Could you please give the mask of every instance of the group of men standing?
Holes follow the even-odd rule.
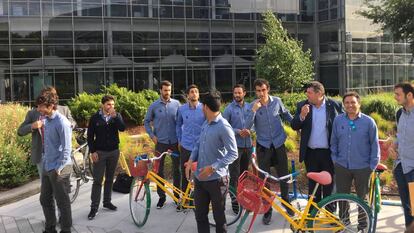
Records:
[[[305,89],[307,99],[298,103],[295,115],[291,115],[279,97],[269,95],[270,87],[268,80],[255,79],[254,86],[257,99],[250,103],[245,102],[246,89],[240,84],[233,86],[233,101],[220,114],[221,98],[219,91],[211,91],[201,97],[197,85],[190,85],[186,91],[187,102],[181,106],[179,101],[171,98],[172,84],[168,81],[161,82],[159,99],[152,103],[147,112],[144,122],[146,130],[154,143],[157,153],[172,150],[181,156],[172,156],[174,186],[186,190],[191,166],[185,166],[186,162],[197,162],[197,169],[194,174],[194,194],[198,232],[209,232],[208,212],[211,201],[217,232],[227,232],[224,211],[224,199],[227,194],[229,184],[236,187],[239,175],[248,168],[251,154],[253,128],[256,135],[257,157],[260,168],[270,173],[271,166],[275,168],[278,176],[288,175],[288,162],[285,144],[287,136],[283,127],[283,121],[291,125],[293,129],[300,130],[300,162],[304,161],[307,172],[328,171],[334,178],[337,193],[349,193],[354,182],[358,197],[365,198],[368,191],[369,178],[379,161],[379,147],[377,127],[373,119],[360,111],[361,103],[360,96],[355,92],[346,93],[342,99],[342,103],[326,97],[323,85],[316,81],[310,82]],[[55,88],[45,88],[36,100],[37,108],[29,111],[24,121],[17,131],[20,136],[32,133],[32,160],[37,166],[42,183],[40,201],[46,218],[45,233],[56,232],[55,199],[60,212],[61,232],[69,232],[72,224],[68,185],[71,169],[71,133],[75,124],[67,108],[58,105],[58,97]],[[103,96],[101,109],[90,119],[88,130],[88,143],[94,164],[94,182],[91,195],[91,210],[87,218],[93,219],[98,212],[104,173],[106,174],[103,203],[104,207],[114,211],[118,208],[111,203],[112,182],[119,155],[119,140],[118,131],[125,131],[125,125],[120,114],[115,111],[115,99],[111,96]],[[397,140],[390,149],[390,153],[398,153],[394,174],[398,184],[407,227],[412,221],[408,192],[408,183],[414,181],[414,160],[412,156],[414,144],[414,132],[410,126],[413,122],[414,94],[413,86],[409,82],[395,85],[395,99],[403,107],[397,115]],[[333,184],[320,187],[316,192],[315,201],[333,194]],[[280,183],[282,199],[289,203],[288,184]],[[160,209],[165,205],[166,197],[162,190],[158,189],[159,200],[156,206]],[[263,224],[271,224],[272,209],[263,216]],[[359,220],[358,232],[366,232],[367,223]],[[159,176],[164,177],[164,157],[159,166]],[[309,193],[313,191],[316,183],[309,179]],[[290,208],[286,208],[288,215],[295,215]],[[177,211],[181,211],[181,206],[177,205]]]
[[[71,233],[72,221],[71,205],[69,195],[71,191],[70,180],[72,170],[72,130],[76,124],[71,115],[68,107],[58,105],[59,98],[54,87],[46,87],[40,93],[36,100],[36,107],[28,112],[24,121],[18,129],[18,135],[22,136],[32,133],[31,160],[37,167],[41,181],[40,201],[45,218],[45,226],[44,233],[55,233],[57,224],[60,224],[61,233]],[[91,210],[87,217],[92,220],[98,212],[99,203],[101,198],[102,181],[105,172],[103,207],[112,210],[118,209],[111,201],[113,179],[119,156],[119,138],[118,131],[125,130],[125,125],[120,114],[115,111],[115,98],[106,94],[101,101],[102,105],[98,112],[90,118],[88,130],[88,144],[93,162],[93,173],[94,181],[91,194]],[[56,216],[56,203],[58,208],[59,217],[58,222]]]

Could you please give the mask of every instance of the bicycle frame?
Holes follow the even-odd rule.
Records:
[[[144,178],[143,185],[146,181],[146,180],[154,182],[157,186],[158,187],[160,188],[170,197],[177,203],[180,203],[182,207],[189,209],[191,209],[195,208],[194,205],[189,205],[195,200],[192,198],[190,198],[190,193],[192,189],[192,182],[188,182],[188,184],[185,191],[183,191],[177,187],[176,187],[168,181],[161,177],[159,175],[152,171],[148,171],[148,175]],[[174,194],[178,194],[181,198],[181,200],[177,198]]]
[[[380,172],[374,171],[371,175],[370,180],[370,184],[369,199],[368,199],[370,204],[371,203],[374,201],[375,201],[375,211],[379,212],[381,208],[381,195],[380,184],[380,180],[379,175],[380,177]]]

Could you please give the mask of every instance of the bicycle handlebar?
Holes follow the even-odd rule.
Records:
[[[258,167],[256,160],[256,149],[254,146],[252,149],[252,164],[254,168],[265,176],[265,178],[268,178],[277,182],[282,181],[289,183],[293,182],[293,179],[300,174],[301,170],[299,170],[293,173],[280,177],[276,177],[271,175],[270,173],[263,170]],[[286,180],[288,181],[285,181]]]
[[[171,155],[175,157],[179,157],[179,154],[172,152],[174,151],[168,150],[162,153],[157,157],[150,158],[146,158],[149,156],[147,154],[139,155],[134,159],[134,163],[136,163],[141,160],[144,161],[149,161],[153,162],[153,161],[161,159],[163,156],[167,155]]]

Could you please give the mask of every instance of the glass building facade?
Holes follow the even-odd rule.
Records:
[[[341,93],[347,90],[367,91],[386,88],[398,81],[414,79],[413,60],[407,43],[393,43],[389,36],[377,32],[375,27],[353,13],[360,5],[362,1],[346,0],[0,0],[0,100],[5,101],[33,102],[43,85],[55,85],[62,99],[68,99],[84,91],[91,93],[99,92],[101,86],[114,83],[135,91],[147,88],[156,90],[161,80],[170,80],[173,84],[173,95],[180,96],[189,84],[197,84],[203,91],[213,86],[230,98],[232,85],[242,82],[251,91],[253,81],[256,77],[254,66],[255,51],[263,42],[261,13],[269,9],[276,13],[292,36],[302,41],[305,49],[311,49],[315,63],[316,79],[321,80],[330,93]]]

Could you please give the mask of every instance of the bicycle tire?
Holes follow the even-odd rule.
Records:
[[[229,226],[235,223],[240,219],[243,208],[241,206],[237,201],[235,202],[231,200],[237,200],[236,199],[236,189],[229,185],[229,189],[226,196],[226,202],[225,200],[226,205],[225,207],[226,225]],[[216,226],[214,220],[212,211],[209,211],[208,217],[209,219],[209,224],[214,227]],[[193,197],[193,192],[191,195],[192,199]],[[193,210],[196,211],[195,207]]]
[[[324,212],[320,212],[320,208],[330,212],[346,227],[339,232],[357,232],[359,228],[362,228],[369,231],[366,233],[371,233],[372,225],[372,213],[368,205],[361,199],[354,195],[348,194],[334,194],[321,200],[318,204],[319,209],[314,208],[311,213],[312,220],[308,222],[308,228],[313,228],[316,223],[318,228],[319,227],[334,228],[335,226],[332,222],[326,221],[324,226],[322,220],[321,223],[316,222],[318,217],[323,219]],[[332,230],[313,230],[309,232],[332,232]],[[359,225],[359,221],[365,219],[364,224]],[[356,211],[356,220],[354,223],[355,215],[354,215]],[[344,214],[341,217],[341,209]],[[335,206],[333,211],[331,208],[334,208],[331,206]],[[327,210],[326,208],[330,208],[332,210]],[[343,211],[346,207],[347,211]],[[362,215],[360,220],[359,215]]]
[[[131,216],[134,222],[137,227],[143,227],[148,219],[150,213],[151,201],[151,195],[149,186],[149,182],[143,180],[138,178],[134,178],[130,190],[129,203]]]
[[[70,199],[70,203],[73,203],[76,199],[79,193],[80,188],[81,178],[76,174],[78,174],[75,170],[77,169],[73,166],[72,165],[73,170],[70,175],[69,180],[68,189],[67,191]]]

